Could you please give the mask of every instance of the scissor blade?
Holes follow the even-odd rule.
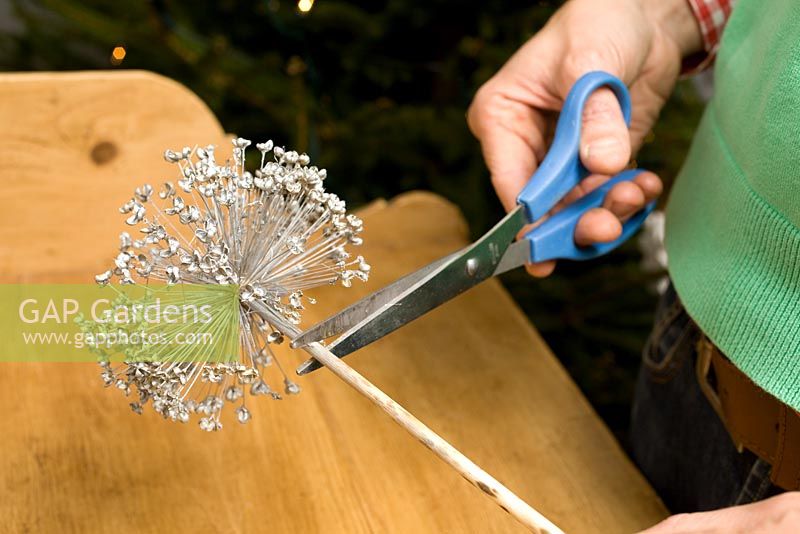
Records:
[[[511,212],[489,232],[476,242],[439,266],[393,299],[388,301],[350,329],[327,348],[340,358],[386,335],[494,275],[497,267],[517,233],[526,222],[525,215],[520,207]],[[303,375],[322,366],[316,360],[310,359],[297,368],[297,373]]]
[[[508,248],[495,269],[494,276],[497,276],[515,268],[522,266],[530,261],[531,249],[531,242],[526,239],[522,239],[511,244]]]
[[[439,259],[421,268],[370,294],[339,312],[307,329],[292,341],[291,346],[296,349],[312,342],[319,341],[346,331],[369,316],[388,302],[392,300],[442,265],[456,256],[461,252],[457,252]]]

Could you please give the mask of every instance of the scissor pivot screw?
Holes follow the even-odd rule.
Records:
[[[476,258],[469,258],[466,263],[465,268],[468,276],[473,277],[477,274],[479,263]]]

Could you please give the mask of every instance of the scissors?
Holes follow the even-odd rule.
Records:
[[[608,87],[614,92],[620,104],[626,124],[630,125],[631,103],[627,89],[623,82],[612,75],[601,71],[584,74],[572,87],[565,101],[558,120],[553,142],[546,156],[517,198],[517,206],[479,240],[459,251],[434,262],[369,295],[338,313],[304,331],[293,340],[291,345],[296,348],[340,334],[327,348],[341,358],[381,338],[487,279],[528,263],[557,259],[586,260],[601,256],[615,249],[635,233],[655,206],[654,200],[623,223],[622,236],[611,242],[578,247],[574,241],[575,226],[587,210],[601,206],[608,191],[618,183],[632,180],[643,170],[639,169],[627,170],[614,176],[598,188],[543,220],[567,193],[580,183],[589,173],[580,161],[579,150],[582,113],[587,100],[597,89]],[[297,367],[297,373],[302,376],[322,366],[313,357]],[[518,240],[514,240],[525,225],[542,221]]]

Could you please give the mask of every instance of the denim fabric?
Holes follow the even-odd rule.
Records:
[[[769,481],[770,465],[748,451],[738,452],[724,426],[700,389],[695,373],[696,347],[701,331],[687,314],[671,284],[660,301],[652,333],[643,352],[643,360],[636,387],[632,416],[632,451],[634,459],[669,509],[674,513],[709,510],[756,501],[781,492]]]

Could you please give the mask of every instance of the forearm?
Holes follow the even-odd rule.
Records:
[[[688,0],[639,0],[647,15],[656,27],[662,30],[679,49],[683,58],[702,51],[704,47],[702,31]]]

